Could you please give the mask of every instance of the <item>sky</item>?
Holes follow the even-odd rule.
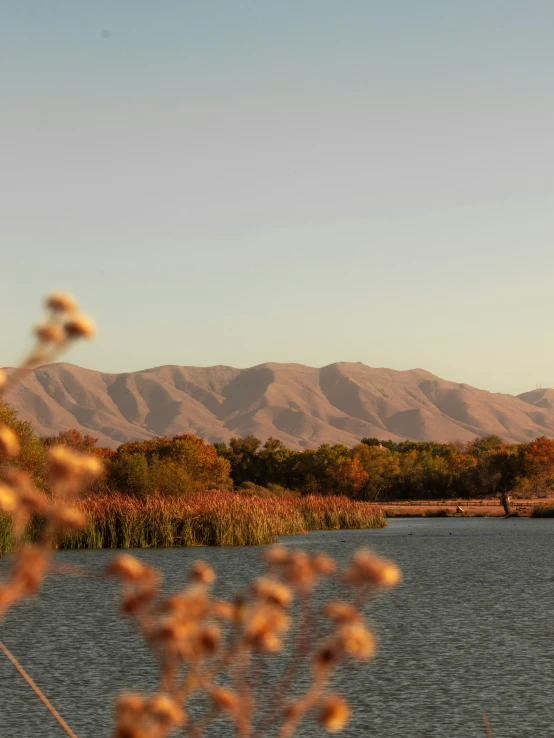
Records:
[[[108,372],[132,371],[165,364],[250,366],[270,361],[323,366],[339,360],[403,370],[419,367],[450,380],[510,394],[554,385],[554,43],[554,4],[549,0],[340,0],[94,0],[6,0],[0,6],[0,309],[3,315],[0,365],[14,365],[31,342],[29,327],[41,316],[41,296],[56,288],[73,293],[99,326],[96,342],[73,348],[67,361]]]

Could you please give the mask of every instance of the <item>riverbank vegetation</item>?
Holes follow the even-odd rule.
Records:
[[[540,518],[554,518],[554,505],[537,505],[533,507],[531,513],[531,517]]]
[[[105,475],[90,487],[88,494],[115,494],[144,497],[154,494],[170,497],[185,497],[211,489],[258,497],[301,496],[342,496],[358,500],[384,503],[392,500],[479,499],[511,496],[515,498],[548,498],[554,495],[554,440],[542,436],[525,444],[507,444],[494,435],[465,443],[455,442],[446,444],[408,441],[397,443],[366,438],[352,448],[338,444],[297,451],[285,447],[279,440],[271,438],[264,443],[252,436],[211,444],[191,433],[122,444],[116,449],[98,447],[96,439],[73,429],[48,438],[39,438],[29,423],[21,422],[9,406],[0,403],[0,421],[14,430],[20,439],[21,453],[17,464],[30,474],[37,485],[48,490],[46,467],[47,451],[51,446],[60,445],[101,458],[105,467]]]
[[[313,496],[248,497],[240,493],[213,490],[184,496],[164,496],[157,494],[138,496],[111,494],[87,495],[74,503],[86,520],[86,526],[78,532],[65,537],[58,542],[59,548],[114,548],[228,545],[260,545],[274,542],[280,535],[293,535],[316,530],[384,527],[385,519],[381,510],[375,505],[342,497],[325,498]],[[0,553],[5,553],[13,548],[11,520],[7,515],[0,515]],[[42,536],[45,522],[38,516],[33,516],[28,523],[25,534],[26,541],[34,542]]]

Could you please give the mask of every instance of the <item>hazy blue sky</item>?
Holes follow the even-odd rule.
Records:
[[[238,0],[4,0],[0,7],[0,306],[4,317],[0,364],[14,364],[28,341],[28,325],[37,315],[40,295],[56,287],[73,292],[98,322],[99,339],[67,356],[74,363],[108,371],[126,371],[164,364],[249,366],[267,361],[299,362],[320,366],[339,360],[403,369],[422,367],[445,378],[511,393],[554,384],[554,4],[551,0],[283,0],[242,2]]]

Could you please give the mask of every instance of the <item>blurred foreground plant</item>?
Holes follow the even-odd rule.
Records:
[[[71,502],[86,484],[102,473],[102,464],[97,458],[72,452],[63,446],[54,446],[49,450],[48,467],[51,496],[36,488],[29,474],[17,469],[17,459],[20,452],[20,444],[16,432],[7,425],[0,423],[0,460],[3,470],[0,482],[0,510],[12,517],[12,534],[15,538],[16,548],[7,579],[0,583],[0,618],[10,605],[37,592],[50,563],[51,550],[60,539],[81,529],[86,523],[84,516]],[[18,368],[7,375],[0,369],[0,400],[33,367],[55,359],[70,343],[79,338],[90,338],[94,333],[93,323],[86,317],[79,314],[76,302],[68,295],[56,292],[46,299],[47,318],[35,328],[36,345]],[[24,541],[25,528],[34,515],[42,520],[42,530],[35,545],[27,545]]]
[[[370,660],[375,651],[375,638],[364,622],[361,606],[377,591],[395,586],[402,577],[396,565],[366,552],[357,552],[347,569],[339,573],[334,562],[324,554],[311,555],[279,546],[267,550],[268,575],[255,580],[242,595],[230,601],[213,599],[209,592],[216,575],[208,565],[198,560],[189,571],[189,584],[183,591],[160,600],[160,572],[129,555],[116,556],[106,572],[122,582],[122,613],[132,618],[147,645],[154,651],[161,665],[160,689],[152,695],[130,694],[120,696],[116,703],[114,738],[163,738],[176,730],[193,738],[200,738],[213,718],[227,717],[237,738],[252,738],[272,733],[284,738],[292,736],[305,716],[312,713],[329,732],[339,732],[348,722],[350,710],[344,698],[329,691],[330,677],[346,659]],[[6,579],[0,583],[0,617],[13,604],[37,593],[51,566],[51,552],[62,540],[83,530],[87,520],[75,502],[76,495],[103,471],[99,458],[75,452],[60,444],[50,447],[48,469],[51,494],[38,490],[28,474],[16,468],[20,448],[17,434],[6,424],[0,424],[0,460],[4,469],[0,483],[0,510],[9,515],[17,545]],[[0,371],[0,399],[31,368],[54,359],[74,339],[91,337],[94,331],[91,321],[78,313],[74,299],[57,293],[47,298],[48,319],[34,330],[38,343],[19,368],[6,375]],[[319,580],[333,577],[350,588],[354,602],[329,602],[320,610],[314,604],[313,591]],[[286,648],[288,660],[268,699],[256,693],[267,657],[278,655]],[[77,737],[1,641],[0,647],[68,735]],[[35,544],[25,544],[24,531],[32,517],[41,519],[41,532]],[[208,705],[201,716],[189,707],[191,698],[201,696]],[[294,683],[302,665],[308,665],[310,677],[305,688]]]
[[[346,569],[339,573],[333,560],[323,553],[312,556],[277,545],[267,551],[268,576],[255,579],[244,594],[231,601],[213,599],[208,592],[216,574],[206,563],[197,560],[189,572],[189,585],[184,590],[165,599],[159,600],[159,572],[127,554],[116,556],[107,571],[122,582],[121,611],[132,618],[147,645],[157,654],[161,668],[160,690],[153,695],[127,694],[117,700],[115,738],[163,738],[179,727],[184,735],[199,738],[213,718],[224,717],[229,720],[237,738],[251,738],[273,734],[286,738],[293,735],[299,723],[308,713],[315,714],[320,724],[330,732],[338,732],[347,724],[350,710],[344,698],[327,691],[331,676],[346,659],[370,660],[375,651],[375,638],[364,622],[361,606],[370,595],[399,583],[401,575],[395,564],[363,551],[357,552]],[[357,606],[345,601],[330,601],[320,610],[314,606],[312,594],[319,579],[333,577],[350,587]],[[267,658],[281,653],[286,645],[287,663],[272,688],[269,701],[257,692]],[[188,703],[197,696],[208,697],[208,706],[200,717],[188,712]],[[293,680],[306,665],[310,675],[307,687],[299,691]],[[297,600],[296,636],[286,643],[286,637],[291,627],[291,608]],[[320,636],[315,635],[323,624],[325,632]]]

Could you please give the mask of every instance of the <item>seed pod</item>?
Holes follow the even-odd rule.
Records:
[[[344,625],[339,632],[339,643],[344,652],[354,658],[362,660],[368,660],[375,654],[376,648],[376,643],[373,635],[363,624],[357,623]]]
[[[319,722],[328,732],[339,732],[344,729],[349,719],[350,713],[348,705],[344,699],[337,695],[329,695],[323,699],[321,710],[319,716]]]
[[[82,338],[89,339],[93,337],[95,333],[95,327],[93,322],[87,316],[76,316],[76,317],[65,323],[64,327],[66,335],[69,339],[75,339]]]
[[[232,716],[238,712],[240,702],[237,694],[231,690],[226,688],[215,688],[209,693],[216,706],[221,710]]]
[[[106,569],[106,574],[116,576],[126,581],[133,582],[140,582],[147,578],[148,572],[148,568],[133,556],[126,554],[121,554],[112,560]]]
[[[16,493],[11,487],[0,482],[0,510],[9,514],[15,512],[18,506],[18,501]]]
[[[73,313],[77,308],[77,303],[74,298],[66,293],[59,292],[50,294],[46,299],[45,304],[47,308],[55,312],[62,313]]]
[[[49,322],[37,325],[34,330],[36,336],[40,343],[48,343],[61,344],[65,336],[64,331],[59,324]]]
[[[214,583],[216,576],[214,570],[209,565],[202,561],[195,561],[191,568],[189,576],[194,583],[208,585]]]
[[[14,458],[20,453],[20,446],[18,438],[14,431],[6,425],[0,425],[0,456],[4,456],[6,458]]]

